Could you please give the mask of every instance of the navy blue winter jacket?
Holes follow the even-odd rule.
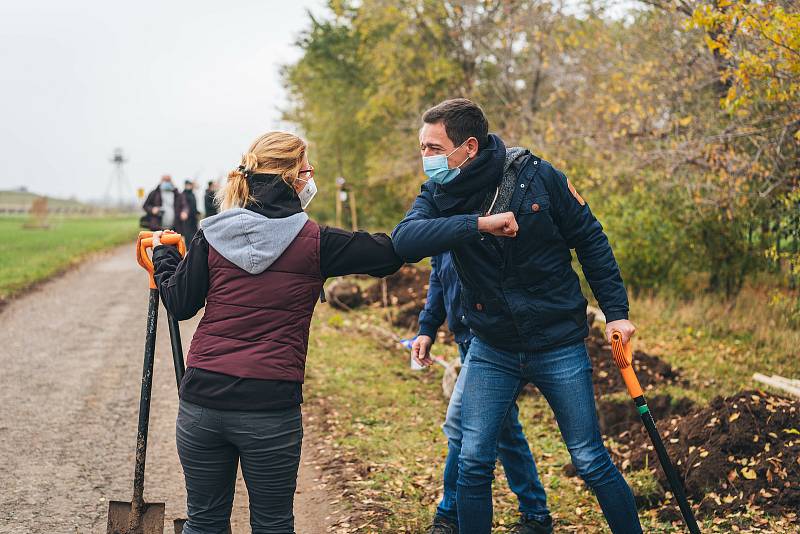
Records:
[[[453,334],[457,343],[463,343],[471,339],[472,335],[469,329],[462,321],[464,315],[461,302],[461,287],[456,269],[449,251],[432,257],[431,262],[432,267],[425,306],[419,316],[419,335],[425,335],[431,337],[435,342],[437,330],[447,320],[449,329]]]
[[[516,184],[509,210],[515,213],[520,230],[515,238],[500,238],[477,231],[477,209],[467,213],[458,213],[459,199],[453,198],[440,186],[429,181],[424,184],[411,209],[393,231],[392,237],[396,252],[407,262],[413,262],[451,250],[461,283],[465,324],[481,339],[504,350],[539,351],[580,342],[589,334],[586,313],[587,300],[582,295],[578,276],[571,267],[571,249],[575,249],[586,278],[608,321],[628,318],[628,299],[615,258],[603,229],[582,198],[572,192],[565,175],[533,154],[516,159],[517,173]],[[506,152],[501,140],[499,145],[503,153],[491,156],[501,162]],[[470,179],[468,166],[461,174]]]

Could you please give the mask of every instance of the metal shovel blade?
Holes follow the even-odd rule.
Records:
[[[132,506],[130,502],[116,501],[109,501],[109,508],[107,530],[107,534],[163,534],[165,518],[165,503],[144,503],[141,509],[141,515],[139,520],[132,522],[131,513]]]
[[[174,534],[182,534],[184,525],[187,521],[187,519],[175,519],[173,525],[174,523]],[[232,530],[229,524],[227,531],[228,534],[232,534]]]

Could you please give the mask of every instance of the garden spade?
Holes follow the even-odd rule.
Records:
[[[107,526],[107,534],[163,534],[165,509],[165,503],[145,503],[143,497],[150,405],[159,301],[158,290],[153,277],[153,264],[147,253],[147,249],[152,247],[152,234],[148,232],[141,232],[137,241],[136,251],[138,263],[148,271],[150,279],[150,288],[140,400],[135,459],[133,494],[131,502],[117,501],[110,501]],[[179,234],[165,234],[162,240],[163,244],[173,244],[185,251],[182,239]]]
[[[655,448],[659,461],[666,476],[673,494],[677,501],[684,520],[691,534],[701,534],[686,496],[683,485],[668,455],[644,396],[642,389],[632,365],[633,360],[631,343],[622,343],[622,334],[618,331],[614,331],[611,336],[612,340],[611,345],[614,362],[620,371],[629,393],[636,405],[643,423]]]

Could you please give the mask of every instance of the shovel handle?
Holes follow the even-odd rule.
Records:
[[[621,332],[614,330],[611,335],[611,345],[614,361],[620,372],[630,395],[634,399],[643,395],[643,391],[632,365],[633,360],[632,349],[630,339],[627,343],[623,343]]]
[[[611,333],[611,346],[614,361],[620,371],[629,393],[636,405],[643,423],[647,431],[681,512],[690,534],[701,534],[685,492],[683,484],[675,468],[672,464],[645,399],[644,394],[632,365],[633,358],[631,342],[623,343],[622,334],[616,330]]]
[[[149,273],[150,285],[150,289],[156,289],[154,277],[154,268],[152,260],[146,250],[153,247],[153,232],[149,231],[143,231],[138,234],[136,249],[137,262]],[[181,234],[175,233],[164,233],[161,237],[161,244],[177,246],[181,256],[185,256],[186,252],[186,247]]]

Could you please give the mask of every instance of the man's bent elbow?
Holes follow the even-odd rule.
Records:
[[[404,262],[411,263],[416,263],[422,259],[414,249],[411,238],[409,240],[406,229],[401,223],[393,231],[391,237],[393,246],[396,253]]]

